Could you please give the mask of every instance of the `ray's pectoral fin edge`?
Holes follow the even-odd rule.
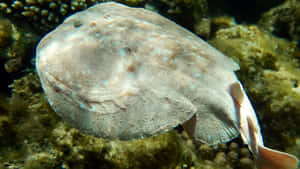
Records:
[[[205,114],[199,114],[199,113],[194,115],[191,119],[187,121],[182,125],[183,127],[190,137],[197,141],[211,145],[227,142],[237,137],[238,136],[238,132],[235,127],[231,124],[223,121],[217,117],[212,113],[208,114],[204,113]]]

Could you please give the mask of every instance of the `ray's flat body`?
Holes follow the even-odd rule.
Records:
[[[137,8],[132,8],[112,2],[99,4],[71,16],[53,31],[44,37],[38,45],[37,52],[36,67],[44,90],[52,107],[65,121],[84,132],[98,137],[125,140],[152,136],[172,129],[182,123],[190,136],[199,141],[210,144],[216,144],[229,141],[241,134],[245,143],[249,144],[249,148],[258,158],[265,151],[260,130],[255,113],[242,86],[236,77],[234,71],[239,69],[238,65],[233,61],[190,32],[171,21],[153,12]],[[287,155],[279,158],[289,157],[294,164],[298,161],[293,156]]]

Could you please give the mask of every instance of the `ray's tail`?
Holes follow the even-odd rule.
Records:
[[[260,146],[258,146],[259,155],[258,155],[256,163],[257,163],[257,168],[260,169],[295,169],[298,167],[299,163],[298,159],[294,156],[287,153],[282,152],[274,150],[271,149],[266,147]]]
[[[250,137],[253,141],[250,145],[252,150],[254,151],[256,159],[256,163],[257,169],[294,169],[298,168],[299,164],[299,160],[294,156],[290,154],[282,152],[265,147],[262,145],[257,144],[255,135],[257,134],[255,131],[252,120],[249,118],[247,118],[249,131]]]
[[[231,85],[230,89],[230,93],[234,101],[237,108],[237,113],[240,120],[239,129],[243,140],[248,146],[251,152],[253,153],[256,160],[256,165],[257,169],[297,169],[299,166],[299,160],[294,156],[290,154],[271,149],[264,146],[262,137],[256,115],[254,110],[241,84],[237,82]]]

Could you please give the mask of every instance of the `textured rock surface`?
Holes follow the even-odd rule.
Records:
[[[284,3],[264,13],[261,18],[259,22],[259,25],[271,32],[272,32],[281,37],[286,37],[293,40],[299,41],[300,39],[300,2],[295,0],[289,0]]]
[[[216,37],[209,42],[225,53],[233,57],[239,64],[242,69],[238,72],[238,76],[245,85],[250,96],[255,103],[255,108],[259,117],[263,123],[261,123],[263,133],[267,144],[275,145],[280,148],[283,149],[289,145],[295,145],[293,153],[300,155],[298,142],[300,131],[297,125],[299,122],[299,114],[300,110],[298,105],[300,104],[299,79],[300,81],[299,59],[297,56],[298,50],[295,43],[282,39],[273,36],[269,33],[261,30],[255,26],[247,26],[235,25],[225,29],[221,29],[216,32]]]

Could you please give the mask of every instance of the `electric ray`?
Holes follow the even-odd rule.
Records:
[[[152,136],[172,129],[181,123],[193,139],[210,144],[216,144],[229,141],[241,134],[245,143],[249,143],[250,150],[262,161],[274,161],[274,154],[279,155],[278,159],[287,159],[291,169],[297,167],[297,159],[293,156],[270,150],[263,147],[263,143],[255,113],[234,71],[240,69],[236,63],[187,30],[156,13],[139,8],[132,8],[112,2],[96,5],[69,17],[60,25],[42,39],[37,48],[36,67],[44,90],[50,104],[59,116],[73,126],[88,134],[103,138],[127,140]],[[283,168],[288,168],[285,164]]]

